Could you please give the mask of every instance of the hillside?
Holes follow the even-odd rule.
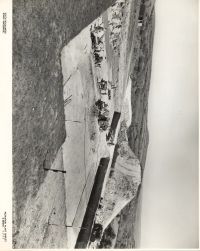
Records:
[[[131,125],[128,130],[128,137],[129,145],[132,150],[140,161],[141,166],[144,171],[149,138],[147,124],[148,102],[148,95],[150,86],[151,66],[154,33],[155,19],[154,8],[151,15],[147,20],[141,34],[140,53],[135,55],[140,55],[138,58],[138,64],[136,64],[132,71],[132,77],[133,75],[132,84],[132,121]],[[137,197],[133,201],[122,210],[121,214],[117,239],[115,247],[118,248],[129,248],[134,247],[134,226],[137,204]]]
[[[19,0],[13,4],[13,25],[14,29],[13,50],[13,211],[13,248],[75,248],[80,235],[87,238],[77,245],[82,247],[119,248],[135,247],[135,216],[145,163],[148,144],[147,114],[148,110],[148,95],[150,83],[152,51],[154,30],[154,1],[149,0],[85,1],[60,0],[56,4],[51,0],[44,0],[40,2]],[[93,210],[90,215],[89,210]]]
[[[36,0],[18,0],[13,2],[13,211],[13,235],[17,239],[20,225],[23,218],[22,212],[27,201],[31,198],[36,198],[37,193],[46,176],[44,168],[50,168],[56,157],[58,151],[65,139],[66,134],[65,130],[64,115],[63,90],[62,83],[63,78],[61,69],[60,54],[63,47],[86,26],[101,14],[113,2],[110,0],[83,0],[79,1],[61,0],[56,1],[50,0],[34,1]]]
[[[119,41],[115,46],[113,60],[111,64],[113,67],[113,78],[120,84],[126,85],[127,79],[130,73],[131,85],[131,116],[127,115],[128,105],[124,106],[123,100],[118,97],[116,107],[121,107],[122,115],[131,124],[124,126],[125,121],[121,120],[121,128],[119,132],[117,143],[114,154],[113,161],[109,177],[106,183],[106,187],[101,200],[99,207],[97,211],[92,235],[90,247],[111,248],[111,247],[124,248],[134,248],[137,229],[135,229],[135,220],[137,208],[137,203],[140,191],[140,185],[143,172],[145,165],[148,142],[147,114],[148,108],[148,96],[150,84],[152,53],[155,19],[153,6],[154,2],[146,1],[144,6],[143,1],[130,1],[123,10],[126,18],[121,27],[121,31],[118,33],[120,38],[125,34],[126,43],[119,39],[113,41]],[[124,175],[120,176],[118,171],[120,158],[122,151],[124,154],[124,145],[127,140],[131,150],[125,150],[126,155],[128,154],[128,160],[134,155],[139,164],[139,172],[142,172],[138,177],[134,171],[136,167],[133,162],[130,166],[130,172],[124,172]],[[126,156],[123,156],[120,167],[124,166],[127,171]],[[120,67],[120,62],[127,62],[126,69]],[[137,19],[141,19],[141,14],[143,18],[142,26],[138,25]],[[133,26],[129,22],[133,19],[135,23]],[[117,65],[119,65],[119,70],[116,76]],[[122,90],[121,97],[126,94]],[[135,178],[130,183],[130,177]],[[125,196],[130,192],[131,196]],[[97,226],[99,226],[101,230],[97,230]],[[118,36],[113,32],[115,38]],[[129,13],[136,13],[134,16]],[[132,35],[132,44],[130,42]],[[131,172],[134,173],[132,177]],[[123,186],[120,185],[122,181]],[[111,10],[111,14],[114,8]]]

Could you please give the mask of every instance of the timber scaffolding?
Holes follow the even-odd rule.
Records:
[[[85,215],[83,221],[76,243],[75,248],[87,248],[88,243],[89,243],[92,231],[96,212],[101,198],[101,194],[103,186],[104,180],[108,167],[110,159],[111,158],[101,158],[100,161],[98,169],[96,174],[94,183],[90,197],[87,207]]]

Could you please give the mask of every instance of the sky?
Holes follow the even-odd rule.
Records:
[[[156,21],[151,82],[149,101],[148,125],[150,137],[146,166],[143,183],[141,213],[141,233],[140,248],[198,248],[198,43],[197,30],[198,0],[156,0]]]

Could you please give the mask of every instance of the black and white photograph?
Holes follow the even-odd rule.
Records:
[[[12,74],[10,84],[12,99],[11,108],[12,145],[0,144],[6,149],[10,149],[12,166],[7,181],[12,189],[10,197],[11,213],[6,209],[6,204],[2,203],[0,213],[2,225],[1,229],[3,241],[11,240],[11,249],[199,249],[199,210],[198,121],[198,0],[11,0],[12,18],[6,11],[1,9],[1,44],[11,32],[12,36]],[[6,106],[2,105],[7,95],[0,89],[2,100],[0,104],[2,114],[6,114]],[[1,182],[6,182],[6,177],[0,179],[2,194],[6,189]],[[5,131],[1,128],[2,136],[6,136]],[[2,161],[2,169],[6,170],[6,166]],[[1,125],[6,127],[6,122]]]

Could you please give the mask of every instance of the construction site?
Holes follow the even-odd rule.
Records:
[[[62,85],[58,99],[62,108],[51,102],[49,113],[55,127],[61,119],[63,124],[56,131],[52,130],[49,134],[52,140],[43,144],[43,148],[38,145],[38,152],[32,152],[32,159],[34,154],[39,155],[37,162],[32,161],[34,176],[22,184],[14,169],[13,229],[13,248],[134,248],[137,236],[135,227],[137,204],[145,164],[148,141],[147,116],[154,29],[155,22],[154,1],[150,0],[117,0],[99,16],[87,25],[63,47],[59,54],[62,77]],[[33,114],[39,112],[37,106],[31,106]],[[27,172],[28,167],[24,166],[24,175],[31,177]],[[54,99],[57,94],[48,87],[51,94]],[[44,115],[43,127],[47,126]],[[27,187],[22,194],[23,187]],[[37,163],[38,170],[34,169]],[[49,99],[45,95],[44,100]]]

